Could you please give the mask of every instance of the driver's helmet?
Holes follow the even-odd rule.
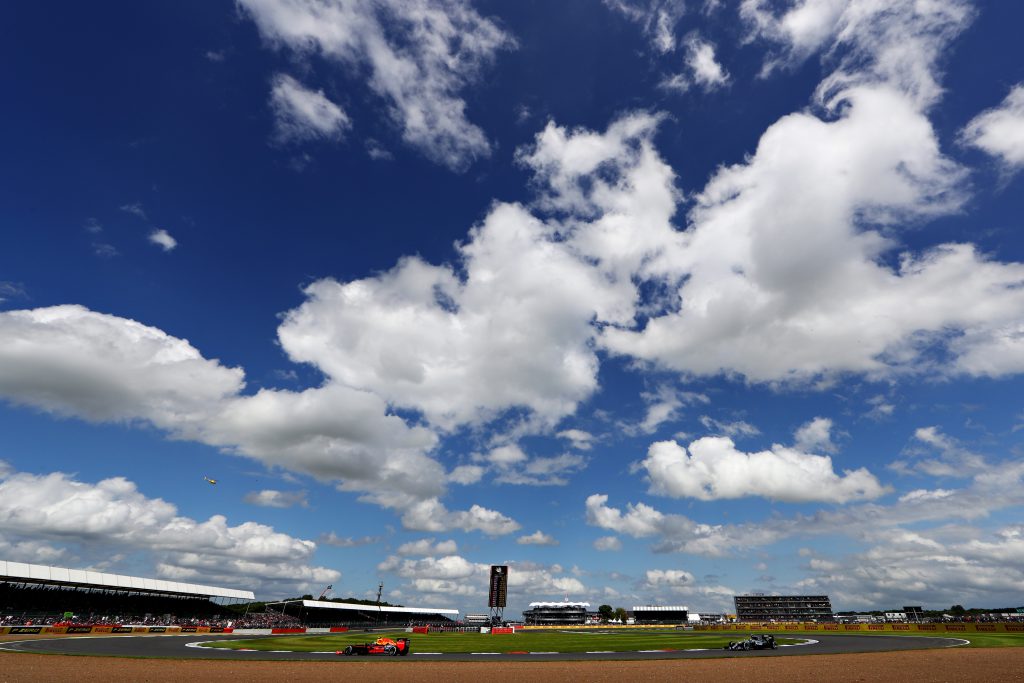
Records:
[[[376,640],[376,644],[379,645],[395,644],[395,641],[393,639],[386,637],[381,637]]]

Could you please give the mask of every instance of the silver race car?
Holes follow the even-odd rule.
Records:
[[[778,646],[773,636],[769,634],[763,635],[751,635],[748,639],[740,641],[730,641],[724,648],[725,650],[734,651],[761,650],[768,649],[777,649]]]

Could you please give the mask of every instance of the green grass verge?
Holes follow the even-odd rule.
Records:
[[[389,637],[411,637],[412,652],[468,653],[475,652],[573,652],[606,651],[621,652],[641,650],[721,649],[730,641],[744,639],[748,634],[737,633],[728,635],[659,630],[599,631],[567,631],[525,631],[510,635],[491,635],[475,633],[445,633],[409,634],[402,632],[375,634],[361,632],[337,634],[287,636],[237,641],[210,642],[209,647],[262,650],[319,651],[339,651],[349,644],[370,642],[382,635]],[[798,642],[800,637],[776,638],[781,645]]]
[[[1010,647],[1024,647],[1024,633],[1003,633],[965,632],[961,633],[951,632],[934,633],[924,632],[891,632],[867,631],[846,633],[840,632],[833,632],[823,633],[823,635],[882,636],[947,638],[967,640],[971,643],[966,647],[979,648]],[[807,637],[811,638],[815,637],[815,633],[808,633]]]
[[[245,640],[212,641],[207,646],[227,649],[280,650],[310,652],[339,651],[349,644],[371,642],[379,636],[412,638],[412,652],[468,653],[473,652],[577,652],[600,651],[624,652],[641,650],[720,649],[729,641],[745,638],[748,634],[743,632],[723,633],[687,632],[668,630],[630,630],[588,631],[567,629],[558,631],[525,631],[510,635],[490,635],[474,633],[446,633],[412,634],[393,632],[387,634],[358,632],[316,635],[295,635]],[[1024,647],[1024,633],[963,633],[935,634],[925,633],[860,632],[856,633],[831,633],[823,635],[851,635],[960,638],[970,641],[971,648]],[[775,634],[779,644],[791,644],[820,635],[814,633]]]

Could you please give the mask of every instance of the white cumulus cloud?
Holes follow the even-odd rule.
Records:
[[[7,543],[52,541],[99,557],[120,552],[146,552],[161,576],[180,576],[185,580],[253,587],[252,583],[304,586],[306,581],[336,581],[342,575],[336,570],[310,565],[317,544],[275,531],[272,527],[249,521],[231,527],[225,517],[217,514],[202,522],[180,515],[176,506],[162,499],[146,497],[133,482],[119,476],[92,483],[84,482],[62,472],[38,475],[23,472],[7,474],[0,482],[0,538]]]
[[[704,500],[732,499],[750,496],[758,496],[786,502],[802,502],[817,501],[839,503],[877,498],[888,490],[865,467],[846,471],[841,475],[834,472],[832,458],[777,445],[766,451],[747,453],[738,450],[731,439],[724,437],[704,437],[691,443],[687,449],[673,441],[662,441],[651,445],[646,458],[641,464],[651,480],[651,493],[676,497],[688,497]]]
[[[593,543],[593,547],[597,550],[602,551],[620,551],[622,548],[621,540],[617,537],[613,536],[598,537]]]
[[[171,251],[176,248],[178,244],[175,238],[169,234],[165,229],[156,229],[149,234],[148,239],[151,243],[155,244],[160,247],[166,252]]]
[[[331,383],[301,392],[267,389],[243,396],[244,374],[241,369],[223,367],[218,361],[206,359],[186,341],[137,322],[71,305],[0,313],[0,397],[19,404],[94,421],[148,422],[178,438],[196,440],[263,463],[338,483],[340,490],[362,493],[366,501],[403,512],[422,502],[432,506],[445,491],[448,473],[429,453],[438,441],[435,433],[389,413],[387,402],[374,394]],[[415,512],[408,516],[418,527],[475,529],[493,533],[513,533],[519,526],[503,514],[476,506],[470,510],[449,512],[437,520],[419,520]]]
[[[229,368],[205,358],[185,340],[175,338],[158,329],[131,320],[96,312],[74,304],[35,309],[0,312],[0,395],[16,403],[30,405],[62,415],[72,415],[95,421],[116,421],[147,420],[160,427],[172,428],[193,423],[242,389],[245,375],[239,368]]]
[[[804,452],[812,452],[835,453],[838,447],[833,443],[831,434],[833,426],[832,419],[817,417],[798,428],[795,434],[795,448]]]
[[[455,541],[450,539],[449,540],[437,541],[433,538],[426,538],[401,544],[395,551],[398,555],[407,556],[446,556],[455,555],[458,549]]]
[[[559,541],[551,536],[539,530],[538,530],[532,534],[522,536],[516,539],[517,544],[522,545],[555,546],[559,545]]]
[[[468,120],[460,91],[476,80],[498,50],[514,47],[516,41],[493,21],[481,16],[465,0],[413,0],[237,0],[240,7],[252,18],[264,38],[273,46],[282,47],[304,57],[319,56],[352,76],[367,75],[367,87],[387,103],[387,114],[406,141],[432,159],[455,169],[464,169],[472,160],[489,155],[491,148],[482,130]]]
[[[245,502],[255,505],[264,507],[281,508],[288,508],[296,506],[304,507],[308,507],[305,491],[282,491],[266,489],[259,491],[248,492],[244,498]]]
[[[405,527],[412,530],[431,532],[443,532],[455,529],[466,531],[480,531],[490,536],[498,536],[513,533],[521,528],[518,522],[498,512],[476,504],[472,505],[468,511],[449,511],[436,497],[415,503],[408,508],[401,519]]]
[[[647,570],[645,573],[645,587],[650,588],[655,588],[663,586],[672,587],[672,588],[692,585],[696,580],[693,574],[685,570],[670,569],[668,570]]]
[[[660,87],[683,92],[695,85],[706,91],[710,91],[723,87],[729,83],[729,75],[723,66],[716,60],[715,45],[694,32],[687,36],[684,42],[686,49],[684,64],[686,69],[684,73],[675,74],[663,80]]]
[[[955,209],[963,198],[956,185],[964,171],[940,154],[932,126],[905,96],[891,89],[862,87],[846,92],[848,106],[836,120],[824,121],[809,114],[791,114],[769,127],[749,161],[719,170],[697,198],[685,246],[670,263],[688,276],[677,290],[677,308],[652,317],[638,327],[609,326],[600,339],[609,350],[685,373],[701,375],[737,374],[758,382],[803,382],[848,371],[876,377],[931,367],[928,352],[940,349],[951,357],[943,372],[998,376],[1024,368],[1024,338],[1019,331],[1024,295],[1024,266],[993,262],[969,244],[944,244],[921,253],[903,253],[893,267],[879,258],[895,246],[876,226],[906,223]]]
[[[270,99],[270,103],[275,119],[275,138],[282,142],[297,142],[322,139],[340,139],[352,125],[348,116],[342,108],[327,98],[322,90],[311,90],[287,74],[278,74],[273,79]]]
[[[964,143],[976,147],[997,158],[1009,169],[1016,170],[1024,166],[1024,84],[1016,84],[999,106],[981,113],[970,121],[961,132],[961,138]]]

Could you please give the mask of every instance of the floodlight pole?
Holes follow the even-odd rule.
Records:
[[[382,581],[380,581],[378,586],[378,590],[376,603],[377,609],[377,618],[379,624],[381,615],[381,598],[383,586],[384,585]]]

